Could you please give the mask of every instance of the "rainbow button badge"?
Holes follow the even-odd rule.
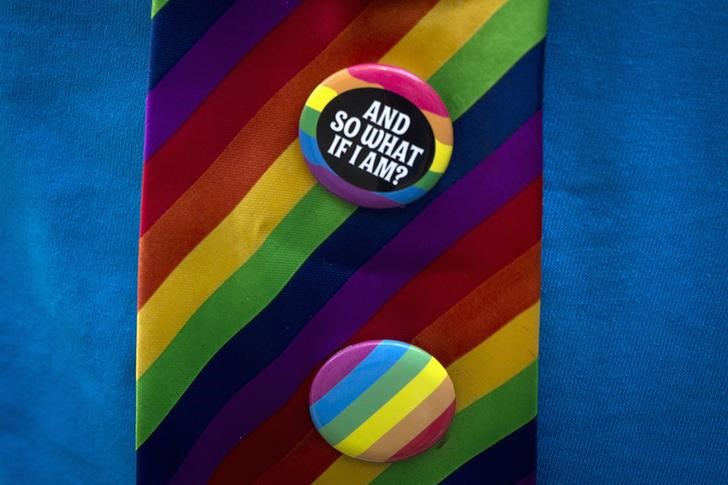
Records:
[[[398,461],[423,452],[442,439],[453,417],[455,406],[455,393],[453,383],[443,366],[432,356],[416,346],[393,340],[363,342],[343,349],[325,363],[314,378],[310,392],[310,414],[316,428],[323,438],[341,453],[367,461],[378,462]]]
[[[447,168],[452,153],[453,139],[452,123],[444,103],[434,89],[423,80],[400,68],[378,64],[362,64],[343,69],[330,76],[314,89],[306,101],[299,123],[299,138],[303,154],[312,173],[321,184],[338,196],[360,206],[371,208],[387,208],[405,205],[419,198],[435,185]]]

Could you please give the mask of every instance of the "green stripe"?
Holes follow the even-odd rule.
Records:
[[[315,138],[316,134],[317,123],[321,113],[318,111],[313,109],[305,105],[300,119],[300,126],[304,132],[311,136]]]
[[[450,62],[433,75],[429,81],[442,97],[452,118],[458,118],[480,98],[484,91],[489,90],[518,59],[540,41],[545,34],[548,5],[548,0],[510,0],[460,49]]]
[[[536,416],[537,378],[537,362],[535,361],[507,382],[458,413],[454,418],[443,445],[404,461],[393,464],[374,480],[374,484],[433,484],[438,483],[465,463],[527,423]]]
[[[197,311],[137,383],[137,448],[147,439],[208,361],[227,341],[254,318],[277,294],[316,247],[353,213],[356,207],[345,203],[316,185],[270,235],[266,243],[219,288]],[[511,0],[484,25],[430,80],[447,104],[454,120],[469,107],[543,37],[546,17],[534,17],[534,10],[545,14],[546,0]],[[507,54],[495,53],[492,45],[497,43]],[[529,31],[540,29],[541,37],[534,37]],[[291,240],[296,241],[297,251],[291,252]],[[521,31],[513,26],[518,26],[525,31],[525,40],[520,37]],[[529,30],[528,21],[537,25]],[[509,37],[507,44],[498,40]],[[254,295],[246,298],[239,295]]]
[[[421,180],[416,183],[414,186],[424,191],[430,190],[441,177],[444,174],[435,172],[428,171]]]
[[[350,404],[334,419],[320,430],[321,435],[330,443],[337,444],[342,441],[396,394],[424,368],[432,357],[419,349],[411,346],[393,366],[365,391]]]
[[[255,254],[203,303],[156,361],[137,382],[138,402],[145,404],[137,407],[137,447],[149,436],[158,423],[217,350],[256,315],[265,308],[302,264],[333,230],[340,225],[353,210],[353,206],[332,195],[319,185],[315,185],[274,230]]]
[[[155,15],[167,4],[169,0],[152,0],[152,7],[151,16],[153,19]]]

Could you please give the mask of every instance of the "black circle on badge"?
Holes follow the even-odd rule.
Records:
[[[435,138],[429,122],[420,109],[407,99],[394,92],[382,89],[365,87],[354,89],[341,93],[329,102],[322,111],[316,127],[316,139],[321,153],[332,170],[339,176],[353,185],[368,191],[379,192],[389,192],[403,189],[414,184],[428,172],[434,158]]]

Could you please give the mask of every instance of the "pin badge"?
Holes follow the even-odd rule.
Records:
[[[377,64],[362,64],[343,69],[331,75],[315,88],[307,100],[301,115],[299,127],[299,138],[303,154],[315,178],[326,188],[342,198],[360,206],[371,208],[387,208],[405,205],[421,197],[435,185],[447,168],[452,153],[453,137],[452,123],[444,104],[435,90],[424,81],[401,68]]]
[[[309,396],[311,417],[316,428],[325,440],[343,454],[363,460],[375,462],[390,462],[402,460],[423,452],[441,440],[447,431],[455,411],[455,393],[453,383],[444,367],[432,356],[416,346],[393,340],[365,341],[338,352],[322,366],[313,380]]]

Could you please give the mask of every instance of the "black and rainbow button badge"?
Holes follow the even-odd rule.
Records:
[[[305,103],[300,120],[299,137],[302,151],[312,173],[321,184],[338,196],[360,206],[371,208],[387,208],[405,205],[421,197],[435,185],[447,168],[452,153],[453,139],[452,123],[445,106],[436,91],[423,80],[400,68],[378,64],[363,64],[346,68],[331,75],[315,88]]]

